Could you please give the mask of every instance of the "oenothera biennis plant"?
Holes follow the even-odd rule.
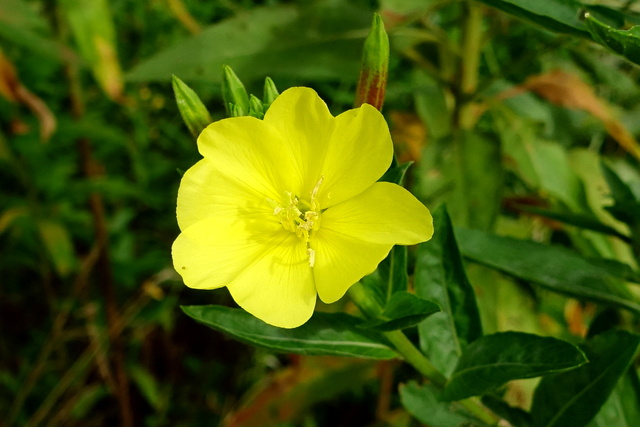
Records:
[[[228,118],[212,123],[198,137],[198,148],[203,158],[183,175],[178,195],[177,216],[181,232],[173,246],[174,265],[188,287],[212,290],[226,285],[237,304],[268,324],[285,328],[295,328],[306,322],[313,313],[317,296],[325,303],[336,302],[357,281],[374,270],[396,244],[411,245],[429,240],[434,231],[430,211],[403,187],[387,182],[377,182],[392,163],[393,147],[388,127],[381,113],[368,103],[334,117],[313,89],[298,87],[284,91],[273,103],[262,120],[248,116]]]

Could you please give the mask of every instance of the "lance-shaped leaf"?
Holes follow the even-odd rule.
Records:
[[[37,225],[40,236],[49,254],[57,273],[62,277],[68,276],[75,268],[77,261],[75,254],[71,237],[67,229],[59,223],[48,219],[41,219],[37,221]]]
[[[590,362],[575,370],[543,378],[535,392],[531,411],[535,427],[559,427],[564,426],[581,427],[586,425],[598,412],[602,406],[606,402],[621,376],[625,373],[640,342],[640,336],[619,330],[611,330],[594,337],[581,346]]]
[[[381,111],[384,100],[388,75],[389,49],[389,39],[385,29],[382,17],[378,14],[374,14],[371,30],[364,44],[362,64],[356,94],[355,106],[358,107],[364,103],[368,103]]]
[[[590,12],[585,15],[585,21],[586,27],[591,34],[594,40],[616,53],[639,65],[640,63],[640,26],[635,26],[627,30],[618,30],[602,22],[594,17]]]
[[[639,377],[632,365],[620,379],[615,388],[599,412],[588,426],[591,427],[611,427],[613,424],[617,427],[637,427],[640,423],[640,383]]]
[[[89,65],[96,80],[105,93],[113,100],[120,100],[122,96],[123,79],[116,49],[116,35],[108,0],[98,0],[87,1],[79,0],[62,0],[61,5],[68,19],[72,33],[85,62]]]
[[[443,205],[433,212],[435,231],[432,240],[419,245],[416,259],[415,282],[416,296],[434,301],[440,305],[442,312],[434,314],[419,325],[420,341],[421,348],[436,367],[447,375],[451,373],[464,348],[471,342],[482,336],[482,327],[473,289],[467,277],[460,254],[449,216]]]
[[[550,373],[578,367],[587,361],[582,351],[568,342],[553,338],[518,332],[503,332],[484,336],[470,344],[463,352],[450,379],[444,388],[443,399],[448,400],[459,400],[472,396],[480,395],[497,388],[509,381],[517,379],[532,378]]]
[[[388,346],[380,334],[359,328],[360,319],[341,313],[316,313],[306,324],[294,329],[284,329],[268,325],[243,310],[213,305],[203,306],[181,306],[182,310],[195,320],[244,342],[276,351],[309,355],[323,355],[346,356],[379,359],[389,359],[397,357],[397,353]]]
[[[601,222],[598,218],[590,214],[583,214],[579,213],[554,211],[526,205],[518,205],[517,209],[552,219],[581,228],[615,236],[626,242],[630,242],[631,241],[630,237],[614,228]]]
[[[401,291],[393,294],[387,303],[383,311],[379,316],[361,324],[360,327],[379,331],[391,331],[405,328],[416,325],[429,316],[441,310],[436,303],[416,296],[406,291]]]
[[[534,283],[554,291],[585,299],[612,304],[640,313],[640,303],[620,280],[612,276],[604,269],[575,253],[566,249],[536,242],[500,236],[475,230],[455,229],[462,254],[473,261],[496,269],[518,278]]]
[[[172,84],[177,105],[181,115],[190,132],[197,138],[201,131],[212,122],[211,116],[206,107],[195,92],[192,89],[176,76],[172,76]]]
[[[584,6],[576,0],[548,0],[542,1],[520,0],[479,0],[484,3],[516,16],[526,19],[553,31],[588,37],[588,34],[584,25],[580,20],[580,11]]]
[[[363,40],[370,22],[370,11],[366,8],[347,2],[310,2],[306,5],[283,4],[272,6],[257,7],[242,11],[234,16],[205,28],[198,34],[175,44],[140,63],[128,73],[128,79],[138,81],[165,81],[174,73],[189,81],[196,79],[216,83],[220,82],[222,76],[219,71],[223,64],[230,65],[245,82],[262,81],[265,75],[289,78],[296,82],[332,79],[344,79],[358,72]]]
[[[606,162],[602,161],[601,166],[603,173],[609,187],[610,194],[614,201],[614,205],[606,208],[611,214],[619,220],[631,226],[633,232],[635,230],[635,226],[640,223],[640,201],[631,189]],[[638,236],[633,237],[638,239]]]

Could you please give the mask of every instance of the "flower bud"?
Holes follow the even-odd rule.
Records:
[[[262,101],[255,96],[254,95],[250,95],[249,108],[249,116],[255,117],[261,120],[264,116],[264,107]]]
[[[244,116],[248,114],[249,110],[249,97],[245,88],[245,87],[241,81],[229,66],[223,64],[222,94],[227,114],[230,117]],[[231,107],[231,104],[235,105],[235,108]],[[231,114],[235,112],[236,114]]]
[[[191,133],[196,137],[200,134],[202,130],[212,122],[210,114],[205,106],[195,92],[181,80],[173,74],[172,79],[172,84],[177,105],[181,115]]]
[[[389,41],[388,36],[385,30],[383,20],[379,14],[374,14],[371,30],[364,43],[362,64],[357,89],[355,106],[358,107],[365,103],[369,104],[380,110],[383,104],[388,75],[389,47]]]
[[[278,97],[279,93],[273,81],[270,77],[266,77],[264,87],[263,101],[264,111],[266,112],[269,107],[277,97]]]

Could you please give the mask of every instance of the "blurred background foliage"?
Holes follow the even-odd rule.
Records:
[[[455,225],[572,248],[583,256],[637,268],[627,226],[604,208],[612,202],[600,164],[602,160],[639,200],[640,68],[600,45],[616,50],[614,31],[598,45],[588,38],[584,20],[577,14],[508,9],[520,19],[490,6],[505,6],[502,1],[414,0],[202,1],[192,0],[0,0],[0,398],[0,426],[131,426],[380,425],[409,426],[415,423],[401,407],[394,390],[412,372],[396,362],[280,355],[242,345],[191,321],[177,308],[181,304],[233,304],[226,291],[200,292],[185,288],[171,267],[170,246],[179,232],[175,219],[175,200],[181,173],[200,157],[172,99],[171,74],[177,75],[198,92],[216,120],[225,116],[220,87],[222,64],[229,64],[253,93],[260,93],[264,76],[271,76],[280,90],[299,84],[315,88],[336,114],[352,106],[363,43],[374,11],[382,13],[391,41],[391,62],[385,109],[400,161],[414,161],[407,183],[430,209],[446,201]],[[583,337],[597,310],[596,305],[551,293],[473,263],[468,267],[486,332],[515,329],[572,340]],[[584,1],[592,14],[619,29],[640,22],[640,6],[632,0]],[[511,382],[505,393],[510,403],[527,409],[531,403],[533,380]],[[347,300],[319,310],[356,310]],[[637,51],[617,49],[633,62]],[[607,234],[592,230],[594,223],[606,226]]]

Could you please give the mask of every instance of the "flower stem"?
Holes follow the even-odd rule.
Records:
[[[411,342],[402,331],[397,330],[395,331],[387,332],[384,334],[389,341],[393,344],[396,349],[404,358],[408,362],[417,370],[440,388],[444,387],[447,380],[415,346]]]
[[[393,344],[396,349],[405,360],[440,389],[444,388],[447,381],[446,377],[432,365],[432,364],[414,345],[406,336],[402,331],[398,330],[384,333],[387,339]],[[466,410],[480,420],[490,425],[496,425],[500,419],[490,412],[481,404],[477,398],[470,398],[456,402],[466,409]]]

